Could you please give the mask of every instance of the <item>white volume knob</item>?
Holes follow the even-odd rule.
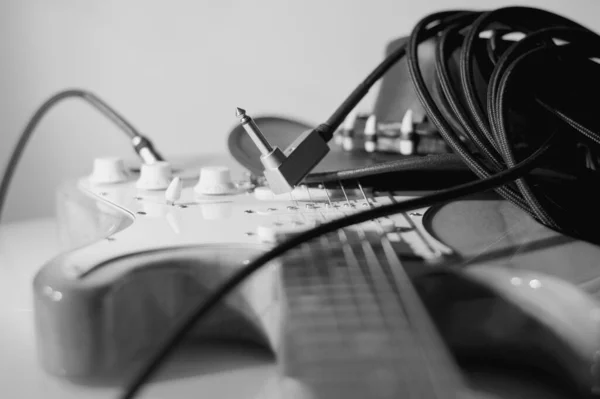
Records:
[[[221,166],[214,166],[201,168],[199,180],[197,184],[194,188],[195,192],[205,195],[221,195],[232,194],[237,191],[236,187],[232,182],[229,168]]]
[[[171,180],[172,172],[170,164],[164,161],[160,161],[150,164],[142,164],[140,172],[140,176],[136,184],[137,188],[145,190],[163,190],[167,188]]]
[[[94,158],[93,169],[90,179],[91,183],[96,184],[111,184],[123,182],[127,180],[128,176],[122,159],[113,157],[108,158]]]

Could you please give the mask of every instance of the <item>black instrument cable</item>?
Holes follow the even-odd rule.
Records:
[[[315,128],[327,140],[331,139],[335,130],[381,76],[406,53],[410,72],[417,94],[429,117],[453,150],[481,180],[468,183],[423,197],[371,209],[329,222],[289,238],[236,272],[206,299],[191,306],[190,310],[174,327],[123,393],[121,399],[132,399],[197,322],[207,315],[223,298],[255,272],[272,260],[298,245],[344,227],[397,213],[441,203],[493,188],[502,197],[523,209],[546,226],[583,239],[593,240],[592,225],[600,219],[598,212],[589,214],[587,207],[597,203],[598,195],[593,193],[599,177],[590,165],[597,163],[600,139],[595,102],[588,102],[584,95],[593,96],[600,87],[600,69],[591,58],[600,55],[600,36],[563,17],[541,10],[523,7],[508,7],[488,12],[450,11],[433,14],[420,21],[415,27],[406,46],[389,55],[351,94],[326,122]],[[436,67],[442,98],[435,100],[425,85],[418,63],[417,50],[418,44],[431,37],[438,37]],[[487,30],[496,35],[518,32],[526,35],[523,39],[507,46],[495,37],[490,45],[479,40],[480,34]],[[449,55],[456,52],[460,54],[458,82],[452,73]],[[540,177],[527,173],[542,167],[552,171],[556,178]],[[565,43],[558,45],[555,39],[560,39]]]
[[[73,98],[78,98],[86,102],[116,125],[130,140],[135,150],[140,156],[144,162],[152,162],[162,160],[162,158],[154,149],[150,141],[145,137],[140,134],[138,130],[121,115],[96,95],[88,91],[79,89],[70,89],[56,93],[44,102],[35,112],[28,122],[21,134],[15,147],[12,152],[0,183],[0,221],[2,216],[2,212],[4,207],[10,184],[18,163],[33,133],[41,120],[51,108],[66,99]]]

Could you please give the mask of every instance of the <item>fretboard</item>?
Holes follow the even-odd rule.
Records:
[[[411,253],[406,242],[399,240],[395,230],[390,230],[383,219],[342,230],[306,244],[289,254],[282,260],[281,277],[284,299],[283,337],[278,353],[284,374],[301,382],[308,387],[316,398],[378,399],[417,398],[456,398],[463,386],[459,372],[437,333],[408,277],[399,254]],[[324,220],[377,204],[365,196],[364,201],[347,199],[338,203],[332,202],[320,212],[311,212]]]

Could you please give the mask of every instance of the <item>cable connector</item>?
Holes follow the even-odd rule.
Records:
[[[144,163],[148,164],[152,164],[156,162],[164,160],[162,156],[155,150],[150,140],[145,137],[141,135],[135,135],[131,140],[134,149],[140,157]]]
[[[236,116],[240,117],[240,122],[261,153],[261,161],[265,169],[264,174],[274,194],[281,194],[289,192],[322,160],[329,151],[329,146],[320,133],[316,130],[312,129],[304,132],[282,152],[278,147],[271,146],[251,117],[247,115],[244,109],[236,108]]]

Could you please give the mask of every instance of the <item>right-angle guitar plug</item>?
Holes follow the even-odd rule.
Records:
[[[243,108],[236,108],[236,116],[240,118],[240,122],[261,153],[260,159],[265,168],[264,175],[267,180],[272,191],[276,194],[281,194],[289,192],[315,167],[328,152],[329,148],[326,141],[316,130],[312,129],[304,132],[282,152],[277,146],[271,146],[254,121]]]
[[[236,110],[236,116],[240,118],[240,123],[258,148],[261,154],[261,160],[264,164],[265,162],[269,164],[269,167],[274,168],[278,167],[285,159],[285,157],[281,150],[276,147],[272,147],[268,141],[264,136],[252,118],[246,114],[244,109],[237,107]]]

